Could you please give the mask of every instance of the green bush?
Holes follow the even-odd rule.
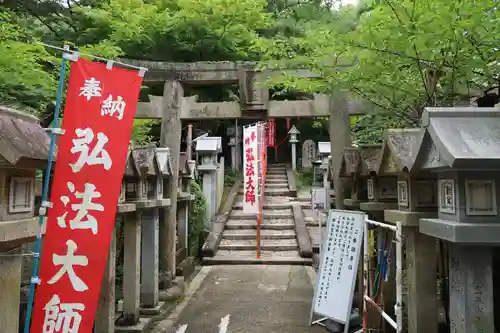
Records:
[[[190,180],[189,187],[191,194],[194,194],[195,198],[191,204],[189,210],[189,216],[188,220],[189,226],[188,234],[189,246],[188,250],[190,256],[197,256],[201,245],[204,241],[204,236],[209,221],[206,220],[207,202],[200,185],[194,180]]]
[[[296,181],[296,186],[299,190],[304,188],[311,187],[312,186],[313,176],[313,170],[311,169],[296,169],[294,172],[295,177]]]
[[[225,187],[229,187],[233,186],[237,179],[239,178],[240,174],[239,169],[227,168],[224,177],[224,185]]]

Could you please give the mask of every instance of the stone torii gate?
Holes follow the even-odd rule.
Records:
[[[171,148],[173,169],[177,171],[180,148],[182,121],[212,119],[254,119],[286,118],[328,116],[330,120],[332,162],[334,169],[339,169],[343,149],[350,142],[349,115],[363,114],[371,106],[364,102],[346,98],[344,94],[336,94],[332,96],[324,94],[314,94],[313,100],[285,101],[274,101],[269,99],[269,90],[264,84],[266,80],[276,75],[284,74],[302,77],[319,78],[317,74],[304,70],[279,70],[255,71],[256,63],[250,62],[211,62],[175,63],[122,59],[125,63],[148,68],[144,80],[145,84],[165,83],[163,96],[149,96],[149,102],[138,102],[135,119],[161,119],[161,144],[167,144]],[[168,189],[172,203],[168,215],[168,223],[163,223],[160,232],[160,270],[175,272],[175,247],[176,221],[177,173],[174,172],[171,188]],[[197,96],[185,97],[182,84],[208,85],[230,83],[239,84],[240,102],[211,102],[197,103]],[[336,207],[343,208],[342,191],[338,191]],[[187,152],[191,153],[191,131],[189,131]],[[335,186],[338,190],[343,186],[335,176]],[[235,154],[239,157],[240,147],[236,145]]]

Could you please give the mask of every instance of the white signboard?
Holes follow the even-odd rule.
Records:
[[[258,162],[258,135],[257,126],[253,125],[253,126],[244,127],[243,132],[243,143],[244,165],[243,175],[244,177],[243,211],[246,214],[258,214],[258,181],[259,177]]]
[[[327,204],[327,196],[328,192],[327,188],[321,187],[312,187],[311,190],[312,210],[315,211],[324,211],[328,208],[329,208]]]
[[[320,263],[312,308],[311,312],[344,324],[349,322],[353,298],[353,294],[357,275],[357,269],[363,242],[363,235],[365,214],[361,212],[337,210],[330,210],[327,225],[327,236],[323,239],[323,244]]]

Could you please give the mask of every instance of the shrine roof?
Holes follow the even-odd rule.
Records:
[[[132,152],[133,157],[138,170],[141,175],[160,175],[160,169],[156,155],[156,147],[153,145],[143,147],[138,147],[133,149]]]
[[[156,156],[160,170],[164,175],[171,175],[172,173],[172,169],[170,155],[170,148],[166,147],[162,147],[160,148],[156,148]]]
[[[360,171],[360,152],[358,148],[352,147],[345,147],[343,153],[340,174],[341,177],[349,177]]]
[[[219,137],[205,137],[207,138],[202,138],[196,141],[196,145],[195,150],[198,152],[206,152],[215,153],[220,151],[221,149],[221,138]]]
[[[363,145],[359,147],[360,163],[360,168],[359,172],[365,175],[367,175],[373,172],[376,172],[377,163],[382,149],[382,145],[376,144],[374,145]]]
[[[319,154],[331,154],[331,143],[329,142],[318,142],[318,150]]]
[[[429,169],[443,168],[472,169],[483,169],[500,168],[500,108],[495,108],[455,107],[457,108],[426,108],[423,113],[421,122],[426,131],[423,144],[417,155],[417,159],[422,168]]]
[[[131,150],[130,146],[127,155],[125,167],[124,172],[124,176],[131,177],[137,177],[139,173],[138,169],[136,168],[138,167],[135,160],[134,155]]]
[[[377,174],[382,173],[400,172],[404,171],[411,172],[415,164],[416,158],[422,142],[424,130],[420,128],[416,128],[412,129],[389,129],[384,132],[384,143],[377,163],[376,170]]]
[[[36,160],[46,162],[49,154],[50,138],[41,126],[38,118],[32,115],[12,109],[0,105],[0,155],[11,164],[15,165],[22,159]]]
[[[188,157],[186,152],[181,152],[179,156],[179,175],[185,177],[193,179],[195,178],[195,172],[196,168],[195,161],[192,160],[188,160]]]

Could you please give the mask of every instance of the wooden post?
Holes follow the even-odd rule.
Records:
[[[164,220],[160,222],[160,268],[163,273],[170,273],[174,278],[176,267],[176,238],[177,216],[177,197],[179,174],[180,145],[182,124],[180,118],[181,114],[182,100],[184,95],[182,85],[177,81],[167,81],[164,87],[164,91],[162,107],[162,114],[161,137],[160,142],[162,146],[169,146],[171,153],[172,176],[166,190],[171,201],[170,207],[165,208],[164,215]]]
[[[344,148],[350,145],[350,137],[349,116],[347,99],[344,92],[336,92],[330,96],[330,114],[329,119],[332,165],[334,179],[335,199],[335,209],[344,209],[344,186],[343,181],[339,176],[339,175]]]

